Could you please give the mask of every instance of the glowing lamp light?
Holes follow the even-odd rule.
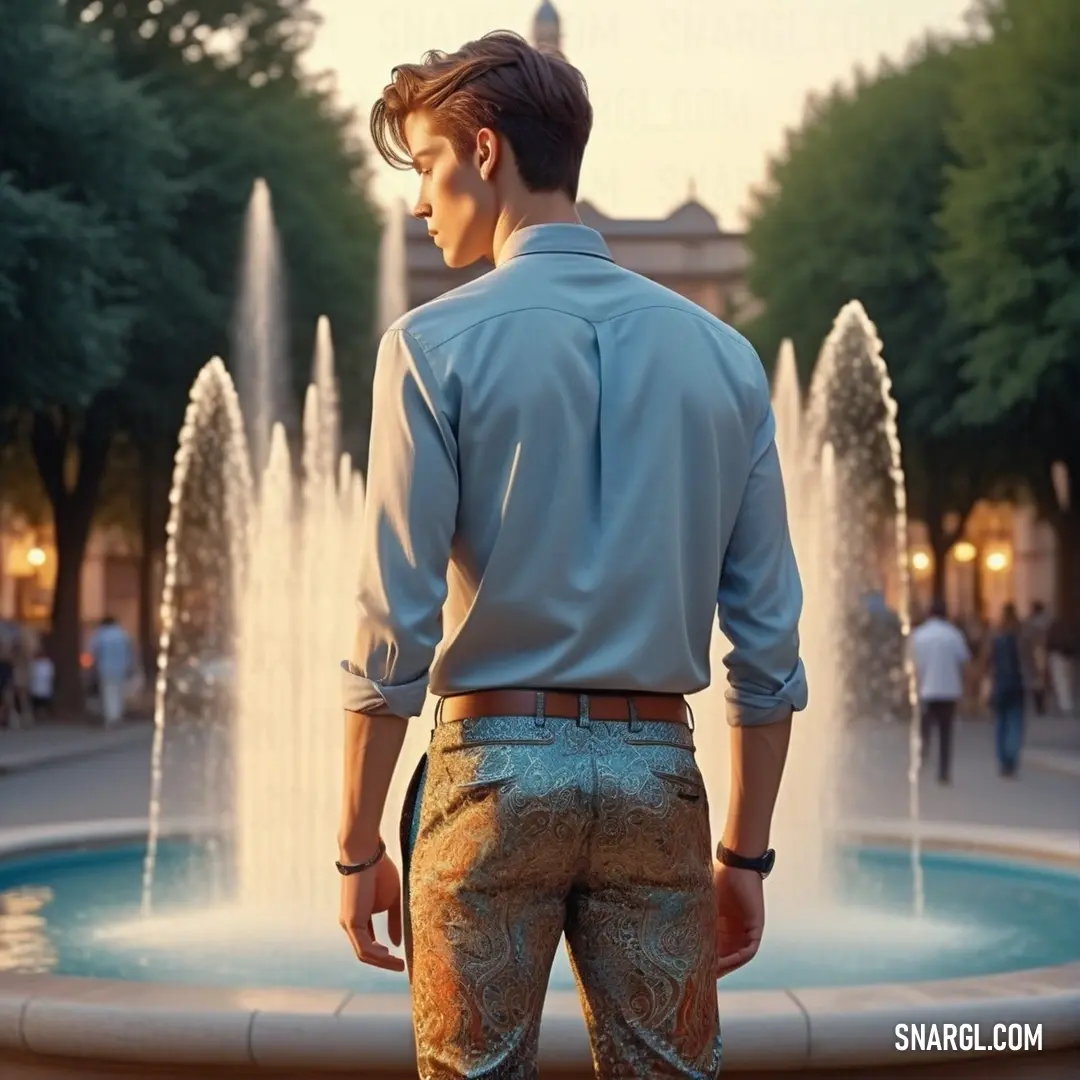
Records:
[[[929,554],[924,551],[915,551],[911,557],[911,564],[914,570],[918,572],[923,573],[929,570],[931,565],[931,559]]]
[[[35,568],[39,568],[44,565],[47,560],[47,555],[43,549],[35,546],[28,551],[26,555],[26,559],[29,565]]]
[[[1006,569],[1009,563],[1009,559],[1007,553],[1000,551],[989,553],[984,563],[989,571],[1000,572]]]
[[[967,541],[960,541],[952,548],[952,554],[955,561],[959,563],[969,563],[975,560],[977,553],[975,545]]]

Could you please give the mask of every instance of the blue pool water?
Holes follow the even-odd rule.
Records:
[[[314,913],[306,924],[287,928],[258,926],[242,913],[190,914],[177,905],[194,900],[189,886],[194,848],[172,841],[161,846],[155,894],[159,915],[149,924],[139,919],[143,845],[125,845],[49,852],[0,862],[0,971],[45,971],[63,974],[208,985],[330,987],[363,991],[407,991],[406,977],[357,964],[332,912]],[[920,918],[912,913],[912,868],[908,852],[896,849],[860,849],[847,854],[840,874],[846,901],[820,910],[799,910],[789,895],[770,897],[765,940],[757,959],[724,980],[723,987],[742,989],[847,985],[979,975],[1080,960],[1080,874],[1019,863],[934,853],[923,856],[925,910]],[[571,990],[574,986],[566,956],[560,951],[551,979],[551,990]]]

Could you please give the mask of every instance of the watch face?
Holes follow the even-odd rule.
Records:
[[[775,861],[775,849],[769,849],[762,858],[761,873],[763,878],[768,876],[772,871]]]

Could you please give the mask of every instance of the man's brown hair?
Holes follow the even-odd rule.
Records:
[[[514,32],[496,30],[452,53],[429,51],[420,64],[402,64],[392,69],[392,79],[371,111],[370,127],[373,143],[385,162],[402,169],[414,166],[404,136],[404,120],[412,111],[427,110],[433,116],[436,130],[447,138],[459,160],[466,160],[474,149],[476,132],[487,126],[509,141],[524,185],[531,192],[562,191],[576,201],[582,160],[592,125],[592,109],[583,75],[561,57],[535,49]]]

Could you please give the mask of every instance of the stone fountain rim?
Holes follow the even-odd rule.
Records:
[[[151,1064],[225,1065],[343,1070],[365,1065],[404,1070],[415,1064],[408,996],[370,995],[331,990],[241,989],[47,975],[0,974],[0,1049],[33,1055]],[[1074,1018],[1080,1010],[1080,960],[1065,964],[982,977],[856,986],[747,991],[719,990],[727,1069],[790,1069],[930,1063],[939,1060],[970,1058],[977,1050],[900,1054],[894,1049],[895,1024],[979,1024],[983,1043],[990,1042],[995,1024],[1041,1024],[1043,1052],[1080,1046]],[[926,850],[964,853],[1080,869],[1080,842],[1074,833],[922,823],[919,831]],[[113,842],[146,836],[146,819],[113,819],[4,830],[0,837],[0,860],[80,844]],[[540,1061],[546,1067],[590,1067],[591,1057],[576,993],[550,993],[541,1034]],[[912,836],[908,822],[866,820],[849,823],[840,831],[847,838],[874,844],[905,843]],[[186,821],[169,832],[191,832],[194,824]]]

